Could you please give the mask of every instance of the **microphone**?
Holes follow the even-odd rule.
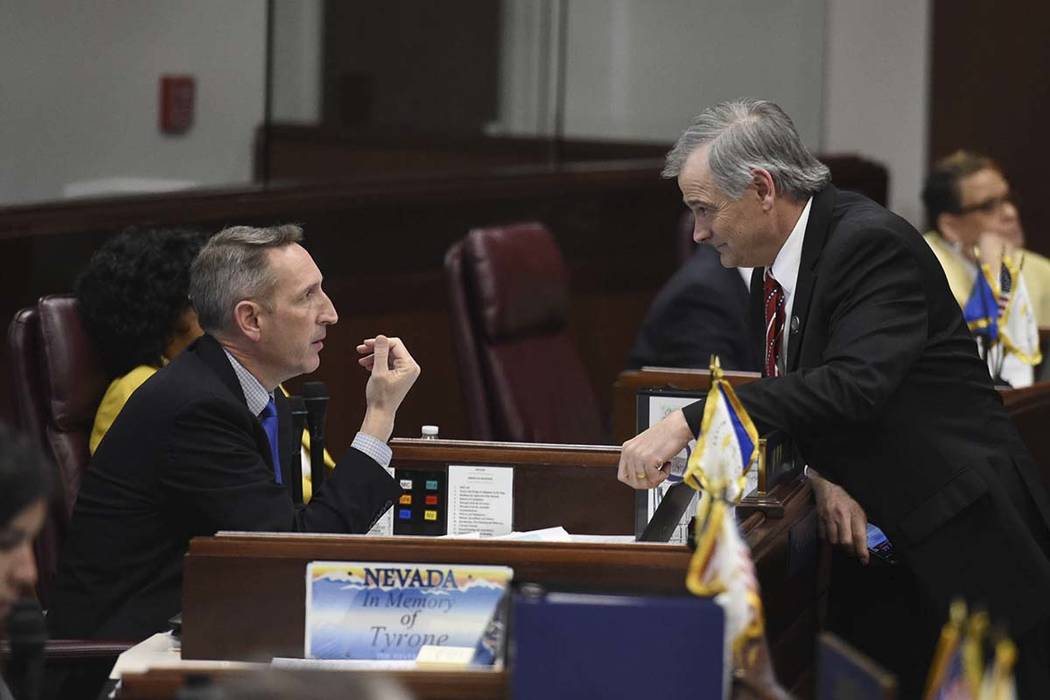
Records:
[[[7,669],[7,677],[14,697],[18,700],[36,700],[40,698],[45,656],[44,649],[48,636],[44,617],[38,601],[30,597],[16,601],[7,620],[8,635],[11,653]]]
[[[292,437],[293,443],[296,447],[291,464],[291,488],[293,500],[296,505],[301,505],[304,501],[302,473],[302,451],[301,447],[303,431],[306,425],[308,413],[303,398],[299,396],[288,396],[289,407],[292,423]]]
[[[313,381],[302,384],[303,398],[306,407],[311,446],[310,451],[312,489],[315,494],[325,479],[324,450],[325,432],[325,417],[329,396],[325,383],[318,381]]]

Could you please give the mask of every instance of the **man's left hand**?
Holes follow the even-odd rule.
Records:
[[[399,338],[379,335],[362,341],[356,351],[363,356],[358,359],[359,364],[370,372],[365,392],[366,398],[366,412],[360,431],[386,442],[392,433],[395,415],[406,395],[420,374],[420,368]]]
[[[867,543],[867,519],[863,508],[841,487],[823,478],[810,467],[808,472],[815,496],[818,518],[818,528],[820,535],[833,545],[839,546],[858,558],[864,565],[868,564],[869,554]]]

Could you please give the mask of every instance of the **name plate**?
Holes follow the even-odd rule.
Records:
[[[492,664],[498,644],[494,630],[501,630],[500,605],[513,574],[510,567],[430,564],[357,562],[311,562],[306,569],[306,626],[304,658],[324,659],[415,660],[422,647],[469,647],[476,650],[474,664]]]

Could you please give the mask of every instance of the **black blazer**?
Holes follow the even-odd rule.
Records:
[[[718,354],[723,369],[758,371],[760,366],[750,327],[749,296],[747,287],[736,269],[722,267],[717,250],[701,244],[660,290],[650,307],[637,336],[628,361],[629,368],[637,369],[643,366],[656,366],[707,369],[712,354]]]
[[[955,594],[990,604],[993,613],[1010,620],[1018,631],[1050,616],[1050,565],[1046,552],[1050,544],[1050,505],[1040,477],[1000,401],[935,256],[918,233],[905,221],[862,196],[829,187],[814,197],[803,246],[788,341],[787,375],[740,386],[737,394],[762,434],[777,428],[791,435],[808,465],[842,486],[864,507],[870,521],[880,526],[943,612]],[[763,328],[761,269],[752,278],[753,328]],[[699,403],[686,408],[686,418],[696,432],[701,418]],[[756,330],[755,348],[764,342]]]
[[[54,601],[47,617],[54,637],[139,640],[165,628],[167,620],[181,609],[182,560],[191,537],[211,535],[220,530],[294,531],[363,533],[400,495],[400,487],[376,462],[356,449],[349,449],[306,507],[294,505],[287,487],[276,484],[268,440],[257,418],[248,411],[240,384],[218,341],[205,335],[141,386],[128,401],[97,450],[81,485],[67,540],[60,559]],[[299,445],[291,439],[287,407],[282,396],[277,399],[283,461],[289,459]]]

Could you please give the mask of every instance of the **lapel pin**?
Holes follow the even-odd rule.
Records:
[[[793,334],[798,333],[800,325],[800,322],[798,316],[792,316],[790,324],[790,332]]]

